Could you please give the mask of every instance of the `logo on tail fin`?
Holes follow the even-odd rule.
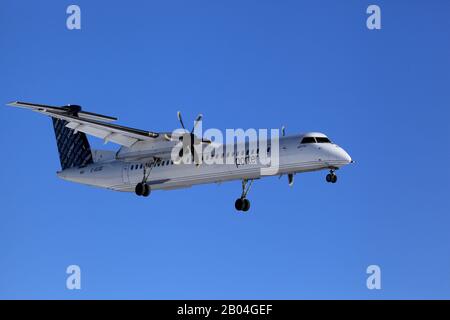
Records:
[[[60,160],[62,170],[70,168],[84,166],[93,163],[92,152],[87,138],[84,132],[75,132],[71,129],[66,127],[68,121],[52,118]]]

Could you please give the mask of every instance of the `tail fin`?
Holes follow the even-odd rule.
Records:
[[[84,132],[75,132],[71,129],[66,127],[67,121],[54,118],[52,118],[57,144],[60,160],[62,170],[70,168],[84,166],[93,163],[92,152],[87,138]]]

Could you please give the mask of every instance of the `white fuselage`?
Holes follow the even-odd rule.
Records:
[[[193,185],[246,179],[248,180],[262,178],[261,169],[270,165],[263,165],[258,159],[259,155],[256,150],[249,150],[248,156],[244,153],[243,155],[230,152],[228,162],[234,164],[209,164],[203,163],[199,165],[191,164],[173,164],[169,158],[161,159],[160,163],[152,167],[147,180],[152,190],[162,189],[166,190],[189,187]],[[337,169],[351,162],[350,156],[340,147],[333,143],[301,143],[303,135],[297,135],[279,138],[279,171],[271,175],[289,174],[327,169]],[[122,160],[117,155],[114,159],[99,161],[84,167],[68,169],[58,172],[58,176],[66,180],[88,185],[120,191],[133,192],[137,183],[143,181],[145,163],[149,160],[138,161]],[[139,154],[144,159],[146,154]],[[260,153],[266,151],[260,149]],[[217,156],[222,157],[222,153]]]

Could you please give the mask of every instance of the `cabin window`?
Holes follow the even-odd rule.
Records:
[[[267,153],[270,153],[270,147],[267,148]]]
[[[314,137],[304,137],[301,142],[302,144],[315,143],[316,143],[316,141]]]
[[[316,137],[317,143],[331,143],[331,141],[326,137]]]

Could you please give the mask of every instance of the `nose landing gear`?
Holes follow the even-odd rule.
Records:
[[[330,182],[332,183],[336,183],[337,181],[337,175],[335,174],[335,170],[333,169],[331,169],[329,174],[328,175],[327,173],[326,180],[329,184]]]
[[[242,192],[241,197],[236,200],[235,203],[235,209],[239,211],[247,212],[250,208],[250,201],[246,198],[251,186],[253,182],[253,180],[249,180],[246,179],[242,180]]]

